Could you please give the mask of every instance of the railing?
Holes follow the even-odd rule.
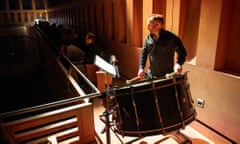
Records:
[[[42,17],[46,17],[46,11],[44,10],[7,10],[3,11],[3,9],[0,13],[0,24],[6,25],[7,24],[19,24],[30,25],[34,25],[34,20],[39,18],[41,14],[42,15],[44,16]]]
[[[92,89],[92,93],[89,93],[81,95],[81,98],[90,97],[90,98],[93,97],[101,95],[101,93],[93,83],[87,78],[85,74],[83,74],[75,64],[71,61],[70,61],[68,57],[62,53],[59,49],[52,41],[39,27],[35,27],[38,31],[39,33],[42,37],[43,38],[50,44],[55,52],[55,53],[62,61],[64,63],[68,66],[66,67],[72,67],[75,72],[77,72],[77,75],[81,77],[79,78],[84,81],[86,85],[85,86],[87,85],[88,86]]]
[[[40,50],[44,58],[40,58],[42,59],[46,59],[43,61],[46,61],[44,65],[48,65],[44,67],[46,68],[50,73],[51,71],[47,69],[49,69],[54,70],[52,67],[54,66],[59,72],[64,73],[59,76],[55,76],[58,77],[62,77],[64,76],[66,78],[59,79],[61,80],[63,79],[63,82],[55,81],[53,80],[48,83],[51,83],[54,87],[55,85],[59,85],[64,82],[66,82],[67,83],[65,88],[69,90],[66,91],[73,91],[71,92],[71,96],[61,96],[66,98],[64,98],[59,99],[59,100],[32,107],[22,109],[1,114],[2,117],[13,116],[11,115],[19,114],[27,112],[31,112],[36,110],[40,110],[53,107],[59,106],[76,102],[79,102],[79,100],[89,99],[100,96],[102,94],[101,93],[96,87],[70,60],[62,53],[59,50],[49,38],[37,27],[36,26],[37,32],[38,34],[41,40],[42,41],[38,41],[41,49]],[[81,81],[81,85],[85,85],[82,89],[76,79],[74,79],[74,76],[70,75],[64,64],[62,63],[64,60],[64,63],[71,67],[75,72],[75,74],[77,74],[79,80],[78,81]],[[55,89],[60,91],[62,90],[57,87],[53,89]],[[53,56],[49,54],[54,52]],[[48,48],[44,48],[44,47],[48,46]],[[52,77],[46,77],[49,79]],[[64,88],[64,86],[61,87]],[[58,92],[53,92],[56,93]]]
[[[47,82],[51,87],[53,95],[50,102],[40,104],[11,111],[0,113],[0,126],[3,133],[0,132],[0,140],[5,137],[11,144],[16,143],[23,143],[41,141],[45,141],[52,137],[55,137],[57,141],[64,141],[66,136],[60,136],[65,133],[70,136],[70,140],[76,140],[81,143],[87,143],[95,140],[95,136],[93,118],[93,105],[85,100],[101,96],[101,92],[96,87],[68,58],[58,50],[58,49],[46,35],[37,26],[35,30],[38,37],[37,44],[39,52],[41,56],[40,58],[43,62],[42,66],[47,79]],[[72,75],[66,67],[66,65],[70,67],[73,72],[77,75],[78,80]],[[35,99],[33,98],[27,100],[28,101]],[[27,45],[31,45],[29,42]]]

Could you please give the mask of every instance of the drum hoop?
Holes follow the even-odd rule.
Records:
[[[157,86],[154,88],[155,90],[167,87],[176,85],[177,84],[183,83],[186,81],[184,80],[178,80],[180,81],[176,81],[174,84],[174,82],[169,84],[166,84],[161,86]],[[151,88],[144,89],[136,91],[134,92],[136,93],[140,93],[149,91],[153,90],[152,86]],[[115,94],[116,96],[120,96],[128,94],[133,94],[130,92],[127,92],[123,93]],[[134,89],[137,87],[133,86],[129,86],[129,89]]]
[[[131,134],[129,135],[134,134],[143,135],[148,133],[161,132],[164,134],[168,131],[167,130],[177,127],[181,126],[182,124],[182,122],[179,122],[173,125],[162,128],[153,129],[149,130],[133,131],[119,130],[123,133],[128,134],[126,135]],[[196,118],[196,114],[197,114],[195,110],[194,113],[188,118],[184,120],[186,124],[188,124],[195,120]]]

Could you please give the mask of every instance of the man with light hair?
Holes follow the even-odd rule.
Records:
[[[145,77],[145,73],[144,69],[146,65],[147,57],[149,57],[150,66],[149,66],[147,74],[148,78],[149,79],[158,78],[164,76],[169,73],[175,72],[177,73],[181,73],[182,71],[182,65],[184,64],[186,57],[187,52],[180,38],[171,32],[164,29],[164,17],[161,15],[155,14],[150,16],[149,16],[147,20],[147,28],[149,32],[150,33],[146,36],[140,57],[139,62],[138,77],[142,79],[143,78]],[[177,57],[176,62],[176,64],[174,60],[175,52],[177,53]]]

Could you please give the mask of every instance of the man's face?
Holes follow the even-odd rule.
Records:
[[[157,20],[152,20],[148,22],[148,27],[147,27],[150,33],[158,33],[161,29],[163,26],[161,22]]]
[[[154,30],[156,31],[160,31],[163,27],[163,25],[159,20],[155,20],[153,21],[154,25]]]
[[[154,27],[154,22],[155,21],[151,20],[147,22],[149,23],[148,24],[147,28],[149,31],[151,33]]]
[[[86,37],[85,41],[86,45],[89,45],[93,43],[93,40],[91,39]]]

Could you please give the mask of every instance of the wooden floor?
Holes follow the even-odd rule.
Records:
[[[100,116],[105,110],[105,109],[102,102],[103,98],[96,98],[93,100],[94,106],[94,120],[96,133],[98,141],[99,144],[109,144],[106,139],[110,139],[110,143],[113,144],[176,144],[183,143],[186,139],[182,138],[182,135],[178,136],[178,138],[176,138],[172,137],[171,134],[166,136],[160,135],[148,136],[137,140],[136,141],[137,137],[124,136],[124,137],[111,130],[110,131],[110,135],[111,136],[107,137],[106,132],[103,132],[104,126],[105,128],[105,124],[101,119],[100,121]],[[184,130],[180,130],[180,133],[187,137],[187,139],[189,139],[192,144],[231,144],[228,141],[195,121],[192,122],[192,123],[187,126],[186,126]],[[196,129],[200,130],[201,132],[197,131]],[[171,136],[171,137],[167,138],[169,137],[167,136]]]

